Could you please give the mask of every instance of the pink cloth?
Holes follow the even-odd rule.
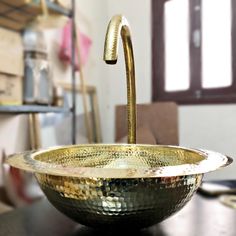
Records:
[[[70,64],[72,59],[72,53],[71,42],[72,44],[71,35],[72,22],[70,21],[68,21],[68,22],[64,27],[62,31],[62,36],[60,45],[59,58],[66,64]],[[80,44],[80,48],[81,62],[80,62],[78,60],[78,54],[76,48],[75,49],[75,55],[76,70],[79,70],[80,68],[80,63],[84,66],[87,61],[89,52],[92,42],[90,38],[86,35],[81,32],[79,32]],[[75,44],[75,48],[77,44],[77,42],[76,41]]]

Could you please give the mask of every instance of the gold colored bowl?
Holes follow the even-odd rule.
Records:
[[[232,159],[216,152],[196,150],[173,146],[143,145],[126,144],[120,145],[112,145],[101,144],[97,145],[78,145],[54,148],[42,151],[30,152],[10,156],[6,161],[11,165],[34,173],[41,187],[48,199],[57,209],[76,221],[87,226],[98,227],[111,227],[116,226],[141,228],[149,226],[159,222],[165,219],[182,208],[191,198],[194,193],[200,185],[204,173],[218,169],[231,163]]]

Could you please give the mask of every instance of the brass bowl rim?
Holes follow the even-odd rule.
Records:
[[[8,156],[6,163],[14,167],[38,174],[44,174],[68,177],[91,178],[150,178],[167,177],[191,175],[202,174],[216,170],[226,166],[232,163],[233,159],[225,155],[213,151],[198,149],[187,148],[179,146],[163,145],[130,144],[82,144],[78,145],[59,146],[41,150],[30,151]],[[138,149],[139,147],[166,148],[177,149],[184,151],[193,152],[205,159],[193,164],[186,164],[174,165],[159,167],[130,168],[112,168],[90,167],[77,167],[65,166],[58,164],[44,162],[34,159],[38,155],[46,152],[55,151],[61,149],[78,148],[80,147],[92,147],[96,148],[103,147],[115,147],[134,149]]]

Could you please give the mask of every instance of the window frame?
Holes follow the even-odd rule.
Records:
[[[152,101],[174,101],[180,104],[191,104],[226,103],[236,103],[236,42],[236,31],[236,0],[231,0],[232,8],[231,7],[232,15],[232,24],[231,28],[232,46],[232,85],[228,87],[216,88],[203,88],[201,85],[201,73],[202,69],[201,60],[201,43],[199,47],[195,47],[192,38],[193,32],[199,29],[201,35],[201,10],[196,11],[195,6],[200,6],[200,10],[202,0],[189,0],[189,15],[190,23],[189,34],[190,43],[189,41],[190,61],[190,86],[188,90],[182,91],[174,91],[169,92],[165,91],[165,56],[164,25],[164,3],[172,0],[152,0]]]

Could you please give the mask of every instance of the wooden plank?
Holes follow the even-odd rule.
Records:
[[[70,11],[67,9],[51,1],[47,1],[48,9],[50,13],[66,15],[70,15]],[[41,14],[42,11],[41,8],[39,0],[25,0],[25,3],[29,5],[28,11],[35,14]]]
[[[55,82],[56,86],[62,87],[63,89],[68,91],[72,91],[72,89],[73,89],[71,84],[67,82],[58,80]],[[86,85],[86,93],[96,93],[96,87],[91,85]],[[80,92],[82,92],[82,89],[80,85],[76,84],[76,92],[82,93]]]
[[[23,46],[21,37],[19,33],[13,32],[9,30],[3,29],[0,28],[0,38],[1,38],[0,42],[0,46],[1,50],[0,51],[0,72],[10,74],[16,75],[23,76],[24,72],[23,50]],[[0,18],[0,23],[2,23],[7,22],[5,18]],[[20,26],[20,24],[15,24],[16,26]]]
[[[9,10],[10,9],[12,9],[10,7],[0,2],[0,14],[1,14]]]
[[[26,1],[24,0],[3,0],[0,2],[8,4],[12,6],[18,7],[24,5]]]
[[[40,8],[37,6],[29,4],[29,5],[24,8],[24,12],[25,11],[33,16],[34,15],[35,16],[41,14],[42,12],[41,8]]]
[[[19,11],[14,11],[8,14],[6,15],[11,18],[11,19],[16,21],[24,24],[23,26],[23,28],[25,24],[34,18],[32,15],[29,15],[23,12]]]
[[[0,26],[16,31],[19,31],[25,28],[28,22],[29,22],[42,13],[42,11],[39,0],[11,0],[9,1],[5,0],[1,0],[0,3]],[[71,16],[71,11],[62,7],[54,2],[48,1],[47,2],[50,14],[51,13],[61,15]]]
[[[8,19],[4,17],[0,17],[0,27],[6,28],[11,30],[18,31],[22,29],[23,29],[24,25],[24,24],[14,21]]]
[[[0,104],[3,105],[21,105],[23,102],[23,81],[22,77],[18,76],[12,76],[5,74],[0,73]]]

